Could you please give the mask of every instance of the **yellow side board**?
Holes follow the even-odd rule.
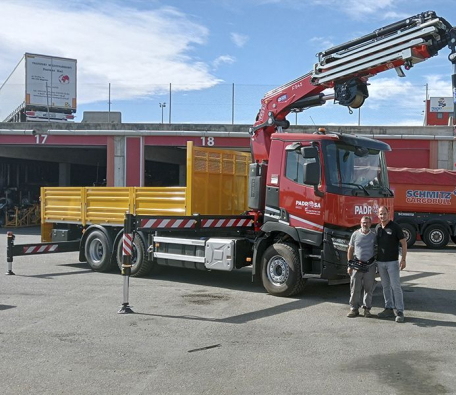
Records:
[[[49,224],[58,223],[89,225],[94,224],[123,225],[124,216],[127,211],[136,215],[153,216],[180,216],[197,214],[208,215],[237,215],[247,210],[247,195],[250,154],[229,150],[199,147],[194,147],[190,141],[187,145],[187,187],[41,187],[41,222],[48,235]]]

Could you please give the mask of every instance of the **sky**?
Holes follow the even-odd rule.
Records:
[[[133,0],[75,0],[71,2],[52,0],[0,0],[0,83],[4,83],[25,52],[77,59],[78,105],[75,122],[81,122],[84,111],[121,111],[123,122],[171,123],[220,123],[253,124],[263,96],[267,91],[297,78],[312,70],[318,52],[369,33],[383,26],[431,9],[456,26],[456,0],[441,2],[414,0]],[[292,124],[313,125],[423,125],[426,89],[430,97],[450,97],[452,66],[448,59],[449,49],[443,48],[438,55],[405,72],[407,78],[399,78],[394,70],[382,73],[369,80],[369,96],[361,110],[350,114],[347,108],[331,102],[288,117]]]

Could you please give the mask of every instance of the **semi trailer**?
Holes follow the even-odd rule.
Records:
[[[77,108],[77,83],[76,79],[77,73],[77,61],[73,59],[36,54],[26,53],[0,88],[0,122],[21,122],[36,121],[65,122],[72,121]]]
[[[456,171],[437,169],[417,168],[396,168],[388,167],[388,173],[391,187],[395,196],[394,200],[395,220],[402,228],[409,247],[413,246],[419,237],[429,248],[438,249],[444,248],[450,240],[456,243]]]

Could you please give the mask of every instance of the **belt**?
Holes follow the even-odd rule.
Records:
[[[348,261],[348,267],[363,272],[368,272],[370,268],[375,262],[375,257],[370,258],[368,261],[362,261],[355,257],[354,259]]]

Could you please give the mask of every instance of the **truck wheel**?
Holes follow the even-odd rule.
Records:
[[[455,245],[456,243],[456,236],[451,236],[451,240],[452,240]]]
[[[299,294],[304,288],[306,280],[302,278],[301,268],[299,256],[297,249],[294,245],[287,243],[275,243],[266,249],[262,259],[262,283],[267,292],[272,295],[285,297]]]
[[[407,242],[407,247],[411,247],[415,244],[417,236],[415,227],[411,224],[407,223],[401,223],[400,226],[401,227]]]
[[[152,269],[153,262],[147,260],[146,249],[143,241],[141,237],[136,233],[133,242],[132,260],[131,277],[139,277],[147,275]],[[117,252],[116,256],[119,269],[123,268],[122,267],[122,250],[123,242],[121,238],[117,245]]]
[[[449,240],[449,234],[446,228],[442,225],[438,224],[430,225],[426,228],[423,236],[423,240],[429,248],[438,249],[444,248],[448,244]]]
[[[108,271],[112,269],[111,254],[112,256],[112,247],[111,243],[106,234],[99,230],[96,230],[91,232],[87,238],[85,245],[85,256],[88,263],[92,270],[102,272]]]

